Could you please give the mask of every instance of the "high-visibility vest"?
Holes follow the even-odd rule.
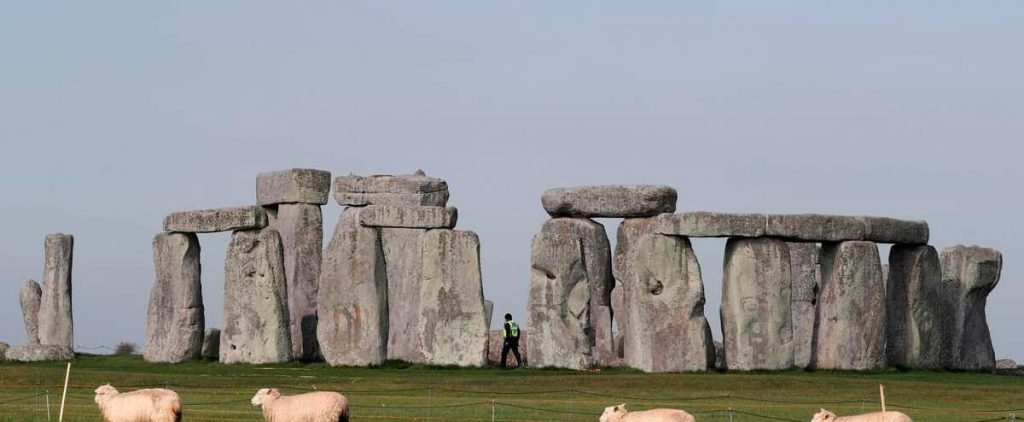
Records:
[[[507,321],[505,324],[510,337],[514,338],[518,338],[520,334],[518,325],[513,321]],[[502,330],[503,337],[507,336],[506,335],[506,330]]]

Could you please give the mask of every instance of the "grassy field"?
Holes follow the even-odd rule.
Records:
[[[379,368],[333,368],[322,364],[232,365],[204,362],[175,365],[146,364],[139,357],[81,356],[73,363],[65,417],[68,422],[101,420],[93,400],[93,388],[109,382],[123,391],[161,385],[175,390],[183,397],[186,421],[260,421],[263,417],[248,401],[259,387],[277,387],[287,394],[316,390],[342,391],[350,400],[354,420],[514,421],[596,421],[604,406],[626,402],[634,411],[654,407],[679,407],[696,415],[698,420],[748,421],[769,420],[807,421],[820,406],[842,414],[876,410],[878,383],[885,384],[888,406],[909,413],[917,421],[964,421],[1007,420],[1015,410],[1024,414],[1024,378],[970,373],[888,372],[870,374],[826,372],[667,374],[644,374],[620,368],[581,373],[551,370],[450,369],[394,364]],[[0,422],[48,421],[46,399],[50,400],[50,420],[56,421],[65,366],[59,363],[23,364],[0,362]]]

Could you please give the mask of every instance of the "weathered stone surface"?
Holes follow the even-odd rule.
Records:
[[[339,204],[356,206],[375,205],[445,206],[449,197],[448,184],[442,179],[430,177],[418,173],[411,175],[376,175],[367,177],[351,175],[336,178],[334,184],[334,197]]]
[[[651,234],[643,236],[631,250],[632,278],[624,283],[629,324],[624,341],[624,365],[648,372],[705,371],[714,364],[715,352],[710,328],[704,314],[704,291],[699,264],[688,239],[681,237]]]
[[[822,242],[831,242],[864,239],[867,232],[866,226],[863,220],[857,217],[819,214],[788,214],[784,215],[767,215],[765,235],[769,236],[800,240]]]
[[[995,365],[995,369],[1001,369],[1005,370],[1010,369],[1018,369],[1018,364],[1012,359],[997,359]]]
[[[457,210],[453,207],[401,206],[379,205],[368,205],[360,213],[360,222],[363,226],[372,227],[407,228],[429,229],[434,228],[454,228],[457,222]]]
[[[223,320],[220,346],[220,362],[225,363],[272,363],[289,361],[291,354],[291,346],[289,326],[287,286],[284,265],[283,250],[279,233],[270,227],[258,230],[242,230],[233,232],[225,261],[225,287]]]
[[[2,361],[7,360],[6,356],[7,350],[11,348],[9,344],[4,342],[0,342],[0,361]]]
[[[614,349],[612,325],[611,292],[615,284],[612,272],[612,258],[610,244],[604,226],[590,219],[576,218],[552,218],[545,223],[540,231],[578,238],[582,244],[587,281],[590,291],[590,325],[593,332],[594,343],[591,345],[596,363],[610,365],[617,359]]]
[[[873,241],[879,243],[912,244],[927,244],[930,233],[928,223],[924,221],[904,220],[885,217],[868,217],[858,217],[865,225],[866,231],[863,240]]]
[[[531,266],[528,297],[529,331],[533,333],[531,366],[539,368],[550,367],[577,369],[589,368],[594,363],[592,352],[592,330],[590,326],[590,289],[587,282],[582,245],[578,237],[542,232],[534,237],[531,250]]]
[[[265,210],[257,205],[247,207],[235,207],[201,210],[183,211],[171,213],[165,217],[163,225],[164,232],[180,232],[201,233],[264,228],[267,224],[267,216]]]
[[[219,356],[221,331],[216,328],[210,328],[205,331],[203,339],[201,357],[205,359],[219,359]]]
[[[316,302],[318,282],[320,272],[323,243],[323,230],[322,211],[318,205],[299,203],[294,204],[279,204],[274,211],[268,213],[270,217],[270,226],[280,233],[284,254],[284,263],[289,303],[290,332],[293,358],[308,361],[313,361],[319,358],[318,343],[316,337],[316,327],[317,323]]]
[[[488,359],[488,364],[494,366],[499,366],[504,340],[502,336],[501,330],[489,330]],[[529,362],[528,355],[528,332],[521,329],[520,334],[519,347],[520,355],[524,362]],[[506,364],[511,367],[517,363],[513,353],[509,351]]]
[[[620,359],[624,357],[624,340],[628,330],[630,313],[628,312],[629,302],[625,301],[625,284],[631,279],[633,262],[630,258],[631,251],[643,235],[653,232],[657,221],[655,217],[649,218],[631,218],[622,220],[617,229],[617,239],[613,259],[613,274],[615,279],[621,283],[616,289],[623,298],[621,303],[617,308],[613,303],[613,309],[617,332],[617,338],[616,342],[617,354]]]
[[[493,301],[489,300],[484,300],[484,306],[486,318],[488,328],[489,330],[493,322],[493,312],[494,306]]]
[[[777,370],[793,367],[794,357],[792,307],[792,277],[789,250],[785,241],[773,238],[732,238],[727,242],[723,275],[723,290],[721,310],[721,320],[725,350],[725,366],[732,370]]]
[[[421,346],[423,344],[422,333],[418,327],[423,272],[423,236],[428,231],[420,229],[396,228],[380,229],[386,271],[388,308],[388,330],[387,359],[418,363],[427,363],[426,357]]]
[[[616,331],[613,345],[616,357],[621,360],[624,354],[624,333],[627,314],[625,310],[625,289],[621,283],[612,290],[611,297],[611,304]]]
[[[948,359],[947,348],[943,346],[944,333],[943,320],[949,311],[943,308],[941,299],[942,277],[938,254],[933,247],[925,245],[907,245],[897,244],[891,248],[889,255],[889,269],[886,291],[886,353],[888,365],[897,367],[939,369]]]
[[[596,185],[594,186],[584,186],[557,188],[546,190],[542,196],[542,204],[546,212],[553,217],[603,217],[618,218],[649,217],[664,213],[675,212],[677,193],[675,189],[667,186],[649,185]]]
[[[811,360],[813,335],[816,316],[816,307],[818,287],[820,280],[820,253],[819,246],[813,243],[791,242],[787,244],[790,254],[790,262],[792,278],[792,306],[794,366],[801,368],[806,368],[810,366]]]
[[[70,347],[59,345],[51,345],[33,344],[29,343],[10,347],[6,353],[7,360],[24,362],[47,361],[68,361],[74,359],[74,352]]]
[[[257,204],[261,206],[286,203],[300,203],[322,205],[326,204],[331,184],[331,172],[321,170],[296,168],[285,170],[261,173],[257,177]]]
[[[45,239],[44,255],[45,259],[38,320],[39,328],[39,341],[42,345],[63,346],[69,349],[74,348],[73,333],[72,288],[72,280],[73,236],[66,234],[48,234]]]
[[[40,286],[35,280],[28,280],[23,285],[20,291],[20,301],[27,337],[27,342],[31,344],[35,344],[39,343],[39,329],[38,320],[42,291]]]
[[[489,329],[484,301],[479,254],[480,245],[478,236],[470,231],[430,230],[423,237],[423,276],[420,291],[418,330],[421,334],[423,352],[428,362],[435,365],[481,366],[486,365]]]
[[[741,214],[702,212],[690,212],[675,214],[662,214],[657,217],[658,221],[655,231],[660,234],[693,237],[760,237],[764,235],[766,224],[766,216],[762,214]]]
[[[358,216],[358,210],[347,209],[340,218],[331,240],[324,254],[317,299],[319,320],[317,330],[321,353],[329,364],[360,366],[380,364],[387,358],[388,317],[388,303],[387,280],[385,276],[385,261],[379,231],[371,228],[345,228],[352,216]]]
[[[717,369],[725,369],[725,348],[723,343],[718,341],[714,341],[715,353],[715,360],[714,367]]]
[[[943,250],[941,254],[943,309],[952,316],[946,332],[948,339],[948,349],[952,352],[947,367],[953,369],[980,370],[992,370],[995,366],[995,356],[985,311],[988,296],[1000,280],[1003,259],[1001,253],[994,249],[972,246],[957,245]]]
[[[155,278],[149,299],[147,315],[147,339],[144,351],[144,359],[149,362],[165,362],[176,363],[199,358],[201,354],[205,322],[201,280],[200,245],[197,236],[192,233],[160,233],[155,236],[152,243],[155,273]]]
[[[882,368],[885,362],[885,286],[881,276],[881,265],[876,243],[865,241],[847,241],[823,245],[821,257],[822,276],[816,323],[814,354],[812,358],[812,366],[821,369],[869,370]]]

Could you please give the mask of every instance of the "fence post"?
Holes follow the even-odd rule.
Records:
[[[45,393],[46,404],[47,422],[50,422],[51,418],[50,403],[50,392],[47,390]]]
[[[730,407],[728,409],[728,417],[730,422],[733,422],[733,410],[730,405]]]
[[[495,422],[495,401],[493,397],[492,398],[492,407],[491,422]]]

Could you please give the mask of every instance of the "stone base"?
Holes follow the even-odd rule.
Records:
[[[50,361],[68,361],[74,359],[74,352],[69,348],[64,346],[60,346],[33,344],[26,344],[11,347],[6,351],[6,360],[25,362]]]

